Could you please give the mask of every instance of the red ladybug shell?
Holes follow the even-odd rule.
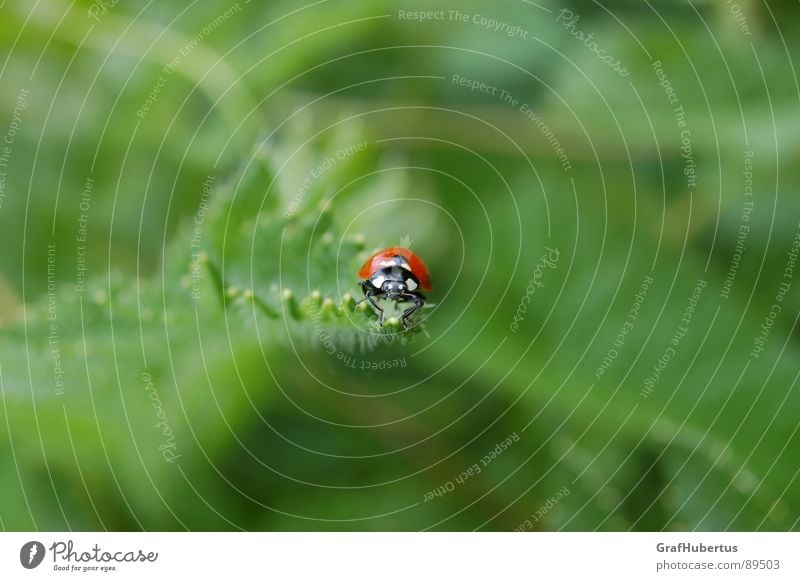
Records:
[[[390,261],[393,257],[398,256],[405,258],[413,273],[419,281],[422,290],[429,292],[433,290],[428,269],[424,263],[417,255],[407,248],[401,247],[390,247],[376,253],[366,261],[359,272],[359,276],[362,280],[367,279],[376,272],[381,269],[384,262]]]

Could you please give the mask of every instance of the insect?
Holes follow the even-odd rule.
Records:
[[[410,317],[424,305],[425,297],[421,291],[431,292],[432,288],[429,272],[422,260],[409,249],[401,247],[391,247],[378,252],[368,259],[358,273],[365,298],[379,317],[379,325],[383,325],[384,311],[377,302],[378,299],[393,300],[397,303],[404,302],[414,303],[401,314],[401,322],[406,330],[411,327]]]

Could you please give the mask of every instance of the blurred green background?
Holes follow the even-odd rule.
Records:
[[[0,2],[0,444],[0,528],[4,530],[793,530],[800,528],[798,274],[794,269],[800,232],[797,2],[660,1],[443,3],[350,0],[157,2]],[[358,268],[371,251],[403,242],[420,254],[430,267],[435,289],[414,333],[376,329],[371,313],[353,310]]]

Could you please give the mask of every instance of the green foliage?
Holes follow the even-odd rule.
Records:
[[[0,475],[0,529],[513,530],[797,529],[800,506],[796,321],[800,300],[792,288],[759,357],[750,355],[775,299],[797,229],[797,84],[786,68],[800,55],[770,31],[769,12],[753,12],[755,50],[730,31],[729,15],[708,3],[668,3],[657,16],[642,2],[611,3],[626,27],[598,6],[574,5],[583,25],[632,71],[624,82],[546,13],[526,3],[492,6],[492,16],[522,24],[537,41],[505,37],[472,25],[400,22],[393,3],[348,1],[299,6],[292,2],[248,3],[246,15],[229,19],[184,58],[145,117],[137,115],[158,77],[192,37],[231,4],[213,1],[188,11],[162,3],[145,11],[122,2],[98,24],[84,17],[87,3],[72,9],[53,1],[37,11],[18,1],[0,9],[0,43],[10,54],[0,104],[10,111],[18,88],[31,90],[0,218]],[[396,317],[382,329],[360,298],[356,272],[372,251],[407,240],[430,265],[435,289],[412,332],[402,331]],[[542,115],[566,151],[573,168],[566,173],[540,129],[513,106],[450,82],[455,73],[502,87]],[[742,225],[742,170],[747,150],[754,150],[757,195],[745,251],[730,296],[721,294]],[[687,189],[680,129],[651,63],[659,59],[687,113],[700,186]],[[87,282],[81,289],[76,235],[83,215],[88,215]],[[642,391],[681,327],[687,327],[651,392]],[[644,278],[652,281],[632,329],[625,326]],[[688,325],[684,320],[698,279],[707,282]],[[485,3],[469,1],[459,10],[490,13]],[[88,210],[79,203],[88,178],[93,183]],[[543,255],[559,259],[536,272]]]

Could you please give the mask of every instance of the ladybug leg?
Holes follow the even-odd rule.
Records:
[[[356,304],[360,304],[365,301],[368,301],[374,311],[379,317],[379,323],[382,327],[384,319],[384,311],[375,300],[375,298],[380,296],[381,292],[368,285],[367,281],[361,282],[362,289],[366,297]]]
[[[356,307],[368,300],[367,296],[369,292],[370,288],[368,285],[367,281],[361,281],[360,285],[365,296],[365,298],[359,301],[355,304]]]
[[[375,297],[380,295],[377,292],[375,293],[369,293],[366,298],[372,307],[375,313],[379,315],[379,325],[383,326],[385,312],[378,304],[375,300]]]
[[[409,320],[412,315],[424,305],[424,300],[422,296],[411,293],[405,293],[403,296],[414,303],[412,306],[405,310],[401,317],[401,321],[403,325],[404,329],[408,330],[412,326]]]

